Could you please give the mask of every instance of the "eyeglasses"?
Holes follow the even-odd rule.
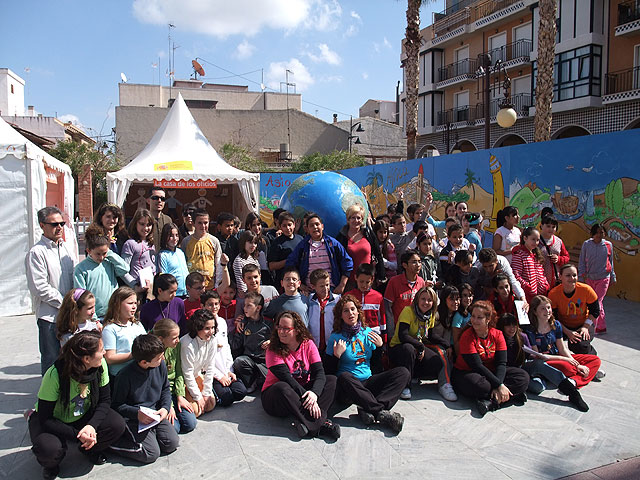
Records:
[[[150,197],[152,198],[151,199],[155,201],[159,201],[164,202],[166,198],[167,197],[162,196],[154,195]]]
[[[294,328],[292,327],[281,327],[279,326],[275,329],[279,332],[288,333],[294,330]]]
[[[53,227],[61,227],[61,228],[65,226],[66,222],[43,222],[44,224],[49,225]]]

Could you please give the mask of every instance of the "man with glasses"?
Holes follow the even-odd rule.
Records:
[[[37,212],[39,224],[43,234],[39,242],[32,247],[26,256],[25,261],[28,286],[33,298],[39,333],[39,348],[41,355],[41,374],[43,375],[57,358],[60,351],[60,343],[56,334],[56,318],[64,296],[73,286],[73,272],[77,260],[64,243],[63,234],[65,222],[61,211],[56,207],[45,207]]]
[[[169,216],[161,212],[165,208],[166,202],[166,194],[163,188],[155,186],[150,189],[150,197],[148,200],[150,212],[155,221],[153,228],[153,240],[156,251],[159,251],[161,233],[164,225],[174,222]]]

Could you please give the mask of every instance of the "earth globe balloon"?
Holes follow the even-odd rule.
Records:
[[[313,212],[318,214],[322,220],[327,234],[334,237],[346,223],[346,210],[351,206],[357,204],[363,206],[365,213],[365,223],[369,215],[369,211],[366,198],[357,185],[347,177],[338,173],[329,171],[315,171],[302,175],[292,182],[281,198],[279,206],[288,211],[297,219],[303,218],[306,213]]]

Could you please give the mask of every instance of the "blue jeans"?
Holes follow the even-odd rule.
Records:
[[[226,407],[232,405],[232,403],[242,400],[246,396],[247,392],[246,388],[242,381],[237,380],[233,382],[227,387],[223,386],[220,382],[214,379],[213,384],[213,388],[215,392],[219,406]]]
[[[530,376],[529,391],[535,394],[541,393],[547,387],[545,380],[554,385],[554,386],[558,386],[566,377],[563,372],[549,365],[540,359],[525,361],[524,370],[528,372]]]
[[[176,415],[176,419],[173,424],[175,429],[177,433],[188,433],[194,430],[197,424],[197,420],[195,414],[188,411],[184,408],[180,411],[178,407],[177,398],[175,395],[172,395],[172,399],[173,405]]]
[[[60,352],[60,342],[56,334],[57,330],[55,321],[54,323],[38,318],[37,323],[39,334],[39,348],[41,356],[41,374],[44,375],[57,359]]]

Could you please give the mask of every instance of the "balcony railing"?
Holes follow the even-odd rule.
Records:
[[[528,116],[528,109],[532,106],[532,95],[525,93],[511,95],[510,100],[514,109],[519,116]],[[479,120],[484,119],[484,103],[477,103],[473,109],[471,117],[471,120]],[[495,99],[490,102],[490,117],[495,117],[500,109],[500,106],[504,100],[502,97],[498,99]]]
[[[506,45],[489,51],[493,65],[498,60],[505,62],[515,59],[521,58],[525,61],[529,61],[530,54],[532,50],[533,44],[531,40],[527,39],[521,39]]]
[[[623,25],[630,22],[640,19],[640,2],[632,0],[618,4],[618,21],[617,26]]]
[[[640,66],[638,66],[633,68],[615,72],[607,73],[605,77],[605,95],[607,95],[640,89]]]
[[[443,67],[439,68],[438,83],[461,75],[470,74],[474,75],[478,67],[478,59],[465,59]]]
[[[488,0],[471,6],[474,2],[470,1],[468,2],[463,0],[457,4],[450,7],[441,13],[435,14],[434,19],[434,32],[436,36],[441,35],[458,27],[465,24],[470,24],[493,13],[508,7],[520,0]]]
[[[464,106],[438,112],[437,119],[437,125],[444,125],[448,123],[464,122],[469,121],[470,117],[470,106]]]

